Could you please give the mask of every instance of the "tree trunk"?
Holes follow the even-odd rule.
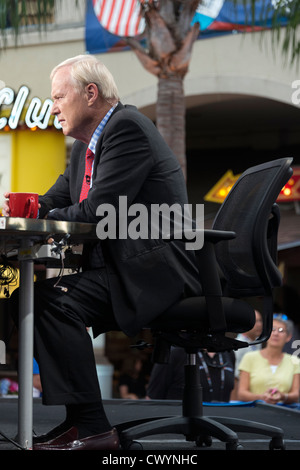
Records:
[[[185,102],[183,86],[183,78],[175,75],[173,75],[166,78],[158,78],[158,92],[156,110],[156,125],[165,140],[177,157],[182,169],[183,173],[186,179],[186,166],[185,143]]]

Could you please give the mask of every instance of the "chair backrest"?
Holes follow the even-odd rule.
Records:
[[[282,277],[276,265],[277,257],[277,234],[279,222],[279,212],[276,201],[282,188],[290,178],[293,172],[291,168],[292,158],[282,158],[250,168],[241,175],[233,187],[216,215],[212,228],[216,230],[228,230],[236,232],[236,238],[217,243],[215,249],[217,260],[226,280],[226,295],[237,297],[247,297],[263,295],[271,296],[273,288],[281,285]],[[270,320],[267,327],[270,331]]]

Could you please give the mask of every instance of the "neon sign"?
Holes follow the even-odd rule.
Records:
[[[8,128],[14,130],[19,126],[23,124],[24,125],[31,129],[38,128],[43,130],[52,125],[57,129],[60,130],[61,126],[56,117],[53,119],[50,112],[53,104],[52,100],[47,99],[43,102],[37,97],[32,98],[28,104],[27,100],[30,92],[28,86],[22,85],[17,94],[10,88],[5,87],[0,90],[0,111],[2,106],[3,105],[12,106],[9,116],[5,116],[0,112],[0,130]]]
[[[222,204],[232,187],[239,178],[240,174],[234,175],[232,171],[228,170],[214,186],[209,191],[204,197],[204,200],[218,203]],[[293,175],[281,190],[280,194],[278,195],[277,202],[296,201],[300,201],[300,167],[293,167]]]

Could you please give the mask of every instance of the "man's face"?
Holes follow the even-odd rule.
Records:
[[[88,122],[88,111],[87,98],[84,92],[77,89],[74,85],[70,76],[70,66],[65,66],[57,71],[52,80],[52,92],[51,92],[53,103],[51,113],[57,117],[62,127],[63,133],[76,139],[83,140],[85,136],[86,123]]]

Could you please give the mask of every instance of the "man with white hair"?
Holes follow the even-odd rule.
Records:
[[[70,276],[64,276],[58,284],[54,278],[35,283],[35,355],[40,367],[44,405],[66,405],[66,420],[46,435],[35,439],[34,449],[45,450],[65,449],[69,450],[116,449],[119,445],[118,435],[108,421],[102,404],[91,339],[85,327],[92,327],[94,335],[115,329],[132,336],[176,302],[185,297],[199,295],[201,290],[193,251],[185,249],[185,245],[180,239],[165,243],[160,233],[159,238],[143,237],[137,238],[123,237],[109,238],[84,245],[82,271]],[[69,166],[50,189],[39,200],[40,206],[39,217],[57,220],[97,223],[102,219],[97,213],[98,206],[110,204],[119,216],[119,196],[127,197],[128,206],[142,204],[150,215],[152,204],[183,207],[187,202],[186,186],[179,163],[151,121],[140,113],[134,106],[123,105],[119,100],[118,91],[112,76],[105,66],[94,57],[86,55],[70,59],[57,66],[51,74],[53,107],[52,112],[60,122],[64,134],[75,138]],[[5,215],[9,215],[8,203],[3,210]],[[128,216],[127,227],[131,220]]]

